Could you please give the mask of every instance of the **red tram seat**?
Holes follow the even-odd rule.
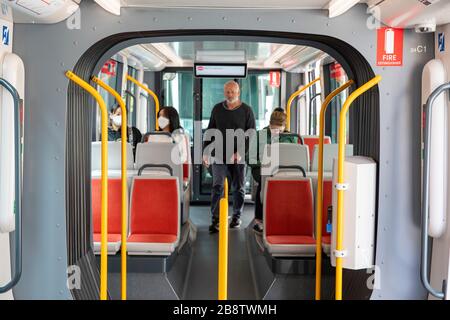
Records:
[[[130,233],[127,246],[128,254],[133,255],[159,255],[166,256],[171,254],[178,245],[180,237],[180,212],[179,189],[177,178],[169,176],[138,176],[133,179],[130,203]]]
[[[314,204],[311,179],[298,176],[276,176],[267,179],[264,195],[264,234],[263,239],[268,252],[274,256],[314,256],[315,252],[314,225]]]
[[[183,164],[183,181],[186,186],[190,183],[191,171],[191,164],[190,166],[191,158],[190,145],[189,136],[186,134],[183,135],[184,144],[186,152],[186,158]]]
[[[107,246],[108,254],[114,255],[120,250],[121,244],[121,237],[122,215],[121,208],[122,204],[121,185],[121,178],[108,178],[108,244]],[[99,255],[101,244],[101,182],[101,178],[92,178],[92,202],[93,230],[94,253]]]
[[[299,171],[290,169],[276,169],[276,167],[283,166],[300,166],[306,171],[308,170],[309,162],[309,158],[308,147],[300,144],[284,143],[275,143],[271,144],[267,144],[264,148],[264,151],[262,157],[262,163],[271,164],[276,170],[276,175],[291,175],[293,170],[296,177]],[[261,175],[261,194],[262,204],[265,201],[264,194],[266,180],[269,175],[264,175],[262,170]],[[268,168],[270,168],[269,164]]]
[[[185,184],[189,184],[190,179],[189,168],[189,163],[185,163],[187,162],[183,163],[183,183]]]
[[[182,160],[182,153],[180,144],[185,142],[180,140],[177,142],[154,142],[150,141],[146,143],[140,143],[137,145],[136,158],[136,168],[138,169],[147,164],[158,165],[164,164],[169,166],[172,170],[172,175],[177,178],[178,182],[179,190],[177,193],[179,196],[179,201],[181,204],[181,224],[186,223],[189,218],[189,209],[191,189],[189,181],[184,179],[185,175],[185,164]],[[169,174],[166,169],[156,168],[149,168],[141,173],[145,176],[160,175]]]

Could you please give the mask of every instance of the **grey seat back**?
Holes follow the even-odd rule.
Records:
[[[169,142],[149,142],[145,143],[140,143],[137,145],[136,158],[136,170],[139,170],[144,164],[167,165],[173,170],[173,176],[178,177],[178,182],[181,192],[183,187],[183,170],[181,161],[180,150],[176,143]],[[149,168],[145,171],[156,171],[160,173],[167,172],[167,170],[163,168]]]
[[[171,134],[167,134],[159,132],[149,132],[148,135],[148,141],[146,142],[162,142],[173,143],[174,141],[174,139],[169,135]]]
[[[108,141],[108,171],[115,170],[121,170],[121,153],[122,143],[119,141]],[[92,142],[91,157],[91,170],[96,171],[101,170],[101,141]],[[134,161],[132,147],[131,143],[127,143],[127,151],[126,149],[127,157],[127,170],[134,170]]]
[[[266,167],[266,164],[270,164],[271,167],[276,171],[293,171],[291,170],[276,170],[276,167],[281,166],[300,166],[306,171],[308,171],[309,165],[309,151],[307,146],[305,145],[290,143],[275,143],[266,145],[262,159],[263,167]]]
[[[333,159],[338,157],[338,144],[324,144],[323,155],[323,167],[325,172],[331,172],[333,168]],[[314,148],[311,171],[318,171],[318,162],[319,146],[315,144]],[[353,156],[353,145],[347,144],[345,147],[345,156]]]
[[[267,177],[274,175],[304,176],[298,169],[290,169],[278,168],[281,166],[301,166],[307,173],[309,166],[309,153],[308,146],[299,144],[289,143],[275,143],[266,145],[262,159],[261,174],[261,198],[264,204],[264,190]]]

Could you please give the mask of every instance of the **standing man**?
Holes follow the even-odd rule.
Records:
[[[247,132],[249,129],[254,132],[255,128],[255,120],[253,112],[250,106],[240,101],[240,89],[238,83],[234,81],[228,81],[224,86],[224,95],[226,100],[215,105],[211,113],[209,124],[207,130],[216,129],[218,134],[220,133],[223,141],[222,145],[215,145],[216,153],[213,162],[208,155],[203,154],[203,162],[206,167],[212,166],[212,173],[213,179],[211,205],[212,224],[209,228],[210,233],[216,233],[219,229],[219,201],[223,197],[224,181],[228,174],[231,176],[231,184],[233,191],[233,216],[229,226],[231,228],[239,228],[241,224],[240,218],[244,207],[245,189],[244,185],[245,179],[245,154],[240,154],[239,150],[243,150],[238,146],[245,142],[245,151],[248,147],[246,141],[236,141],[243,140],[235,136],[230,136],[230,132],[236,132],[236,130]],[[217,148],[222,148],[222,156],[217,152]],[[205,149],[211,142],[209,141],[203,144]],[[227,146],[233,145],[235,147],[230,151]],[[227,139],[235,140],[227,143]]]

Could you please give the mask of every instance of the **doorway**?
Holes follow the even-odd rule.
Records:
[[[172,106],[179,112],[181,125],[190,136],[191,153],[194,157],[194,150],[202,147],[195,145],[196,141],[203,141],[195,138],[194,122],[201,126],[202,136],[208,126],[211,112],[216,104],[224,100],[223,87],[227,81],[234,80],[239,83],[241,90],[241,100],[251,106],[256,120],[256,129],[260,130],[268,125],[271,112],[276,108],[281,106],[281,87],[270,84],[270,70],[249,70],[248,77],[243,79],[221,78],[195,78],[191,69],[172,69],[162,72],[162,87],[163,105]],[[193,164],[193,201],[210,201],[210,197],[212,182],[211,172],[201,164]],[[246,171],[246,193],[249,198],[253,187],[253,181],[250,170]]]

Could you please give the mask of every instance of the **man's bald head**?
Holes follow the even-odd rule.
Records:
[[[239,85],[236,81],[232,80],[229,81],[224,84],[224,89],[228,88],[230,88],[228,87],[233,88],[239,91],[240,90]]]
[[[236,82],[231,80],[231,81],[226,82],[224,85],[224,95],[228,103],[233,104],[239,101],[240,91],[239,84]]]

